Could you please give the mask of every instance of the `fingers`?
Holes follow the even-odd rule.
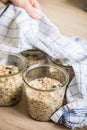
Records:
[[[24,4],[26,5],[23,7],[31,16],[32,17],[39,20],[40,18],[41,20],[41,16],[36,12],[35,7],[33,7],[30,3],[26,3],[28,4]]]
[[[41,10],[40,4],[39,4],[37,0],[34,0],[33,7],[37,8],[37,9]]]
[[[41,10],[40,6],[37,0],[10,0],[13,4],[19,7],[21,7],[25,9],[31,16],[32,17],[36,19],[41,19],[40,13],[39,15],[37,11],[36,13],[36,9],[37,9]]]

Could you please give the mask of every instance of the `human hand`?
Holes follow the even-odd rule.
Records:
[[[37,0],[10,0],[13,4],[17,6],[25,9],[32,17],[36,19],[40,19],[42,17],[36,12],[36,8],[37,9],[41,10],[39,3]]]

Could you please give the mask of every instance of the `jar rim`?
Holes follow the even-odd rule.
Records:
[[[56,61],[57,59],[54,59],[52,57],[48,56],[48,61],[54,64],[60,66],[60,67],[65,67],[65,68],[71,69],[72,67],[71,65],[64,65],[61,63],[60,59],[58,59],[60,61],[60,63],[56,63]],[[61,64],[60,64],[61,63]]]
[[[37,91],[48,92],[52,92],[64,87],[66,84],[66,87],[69,82],[69,76],[67,72],[62,68],[58,66],[59,67],[48,64],[35,64],[27,68],[26,72],[22,75],[24,83],[29,87],[32,89],[36,90]],[[53,88],[54,89],[49,89],[43,90],[45,89],[40,89],[30,86],[26,79],[26,76],[28,72],[36,68],[41,67],[48,67],[46,66],[54,67],[52,68],[58,69],[63,72],[64,76],[65,74],[66,79],[62,85],[63,86],[56,87],[55,89]]]
[[[23,72],[26,68],[27,66],[26,60],[22,55],[18,53],[6,52],[0,52],[0,56],[3,55],[11,56],[15,56],[21,60],[23,64],[23,67],[20,69],[19,70],[17,73],[6,75],[0,75],[0,78],[8,77],[16,75]],[[6,64],[9,65],[11,64]],[[4,64],[3,63],[3,65],[4,65]]]

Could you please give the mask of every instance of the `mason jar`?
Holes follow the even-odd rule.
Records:
[[[55,64],[53,65],[59,66],[66,70],[69,75],[70,79],[69,78],[69,83],[73,78],[75,74],[74,75],[74,71],[72,67],[73,66],[68,65],[68,66],[62,64],[62,62],[58,59],[56,59],[56,60],[49,56],[48,57],[48,62],[51,64]]]
[[[27,103],[27,108],[29,116],[34,119],[40,121],[49,121],[52,114],[58,109],[62,106],[64,98],[66,87],[69,81],[69,76],[68,74],[63,68],[48,64],[35,64],[28,68],[26,72],[23,74],[24,88],[24,92]]]
[[[30,49],[32,50],[27,50],[22,52],[21,54],[27,59],[27,65],[30,66],[34,64],[43,64],[48,63],[47,55],[45,53],[38,49]]]
[[[8,52],[1,52],[0,55],[0,106],[10,106],[15,104],[21,100],[22,95],[23,85],[22,74],[26,67],[26,61],[24,57],[22,55]]]

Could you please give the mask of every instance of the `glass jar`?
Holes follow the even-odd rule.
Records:
[[[21,53],[27,60],[27,65],[30,66],[34,64],[43,64],[48,62],[47,55],[45,53],[38,49],[31,49],[33,50],[28,50]]]
[[[60,67],[55,66],[47,64],[40,64],[42,65],[35,64],[37,65],[33,65],[27,69],[27,71],[23,74],[24,86],[24,91],[27,103],[29,116],[36,120],[41,121],[49,121],[51,116],[56,110],[60,108],[63,102],[65,92],[66,88],[67,85],[69,81],[69,77],[67,72],[63,69]]]
[[[72,66],[67,66],[63,65],[59,59],[56,60],[51,57],[48,57],[48,62],[55,65],[59,66],[66,70],[69,75],[70,78],[69,81],[70,82],[74,76],[74,72]]]
[[[1,52],[0,55],[0,106],[10,106],[15,104],[20,101],[22,95],[23,83],[22,74],[26,67],[26,61],[24,57],[22,55],[13,53],[5,52]]]

